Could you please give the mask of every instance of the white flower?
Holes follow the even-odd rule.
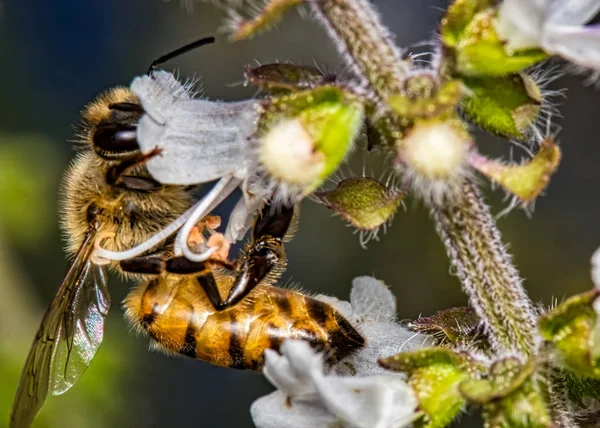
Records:
[[[558,55],[577,65],[596,70],[600,70],[600,24],[585,26],[600,10],[600,0],[504,0],[500,6],[497,24],[496,28],[501,38],[506,40],[508,49],[513,50],[532,48],[540,48],[549,54]]]
[[[419,415],[415,410],[418,405],[416,397],[401,373],[387,371],[378,365],[377,359],[431,344],[431,339],[424,335],[413,333],[395,321],[396,307],[395,297],[384,283],[372,277],[365,276],[354,279],[349,302],[326,296],[315,297],[331,305],[350,321],[366,340],[366,346],[333,367],[330,373],[324,373],[324,357],[314,352],[306,342],[289,340],[281,346],[282,356],[274,351],[266,351],[264,373],[267,378],[278,390],[255,401],[251,409],[254,422],[259,428],[289,428],[341,427],[395,428],[409,424]]]
[[[254,402],[251,411],[254,422],[259,428],[318,427],[339,426],[340,421],[346,427],[369,428],[394,428],[408,425],[420,415],[416,410],[418,401],[411,387],[398,376],[388,375],[356,377],[325,374],[322,355],[314,353],[307,341],[287,340],[281,347],[282,357],[273,351],[267,352],[264,372],[267,377],[279,390]]]
[[[390,374],[384,369],[377,363],[378,358],[390,356],[427,346],[433,345],[432,339],[428,336],[415,333],[407,329],[404,325],[394,322],[396,311],[396,302],[395,297],[386,285],[381,281],[369,276],[362,276],[354,279],[350,297],[350,303],[326,296],[316,296],[316,298],[331,305],[347,318],[357,330],[366,340],[365,346],[343,360],[344,364],[339,364],[336,368],[336,372],[347,374],[353,372],[363,375]],[[353,371],[347,370],[350,365]]]

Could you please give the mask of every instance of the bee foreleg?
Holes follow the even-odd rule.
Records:
[[[159,253],[155,253],[146,256],[142,256],[120,261],[119,265],[122,271],[129,273],[150,274],[159,274],[165,271],[167,264],[164,258]]]
[[[266,236],[270,236],[273,238],[280,240],[284,238],[287,233],[294,216],[294,205],[282,205],[279,209],[275,210],[269,200],[263,207],[254,224],[253,230],[252,232],[253,240],[257,241]]]
[[[161,188],[163,185],[148,177],[131,177],[126,175],[128,171],[135,167],[143,164],[153,157],[157,156],[162,151],[158,147],[147,153],[135,152],[135,153],[125,158],[118,164],[109,168],[106,174],[106,180],[109,185],[122,185],[128,188],[143,190],[155,190]]]

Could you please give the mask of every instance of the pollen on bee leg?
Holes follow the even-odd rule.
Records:
[[[229,252],[231,245],[222,233],[213,233],[208,240],[206,244],[208,248],[217,248],[211,259],[227,262],[228,258]]]
[[[96,238],[94,244],[94,251],[93,251],[90,259],[94,264],[99,265],[105,265],[110,264],[112,260],[108,258],[103,257],[98,254],[98,252],[106,251],[101,248],[101,242],[106,239],[113,238],[117,235],[113,232],[108,232],[100,232]]]
[[[174,248],[174,252],[176,256],[183,254],[188,259],[192,261],[202,262],[207,260],[219,249],[216,247],[209,248],[200,253],[194,252],[188,245],[188,240],[193,228],[197,225],[199,220],[205,217],[211,211],[227,198],[240,184],[241,180],[232,176],[228,176],[220,179],[207,195],[195,204],[188,212],[190,212],[189,216],[179,231],[175,239]]]

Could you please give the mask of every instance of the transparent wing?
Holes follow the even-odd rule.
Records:
[[[13,405],[10,428],[24,428],[29,427],[50,393],[54,395],[62,394],[72,386],[84,373],[102,342],[104,321],[110,306],[110,298],[106,284],[106,276],[102,267],[93,264],[90,260],[95,232],[88,234],[72,263],[62,283],[45,314],[28,355],[20,380]]]

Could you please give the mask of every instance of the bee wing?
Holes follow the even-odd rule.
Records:
[[[157,180],[165,184],[188,185],[203,183],[215,180],[227,175],[232,175],[242,178],[250,165],[249,138],[255,133],[259,115],[255,100],[236,102],[219,102],[191,98],[188,87],[183,86],[170,72],[158,71],[149,76],[140,76],[132,82],[131,89],[138,97],[146,113],[138,122],[137,139],[142,152],[147,153],[158,147],[162,152],[148,161],[146,165],[149,172]]]
[[[93,248],[94,233],[89,233],[73,261],[62,283],[45,314],[28,355],[20,380],[13,405],[10,424],[11,428],[28,428],[44,403],[49,392],[54,395],[62,394],[72,386],[84,373],[102,342],[104,321],[110,306],[110,297],[107,289],[105,272],[102,267],[91,263],[90,258]]]

